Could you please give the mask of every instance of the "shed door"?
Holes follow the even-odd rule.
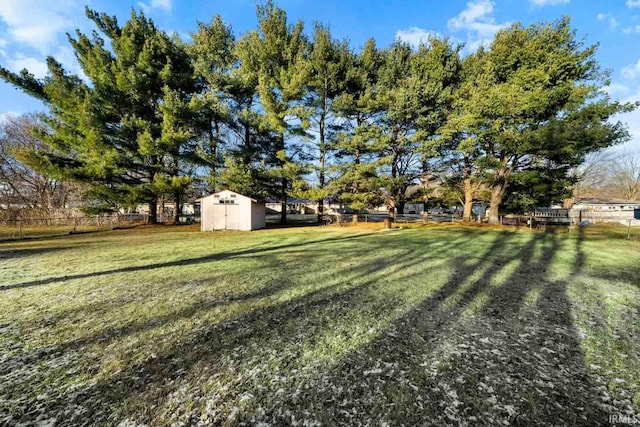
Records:
[[[222,230],[226,229],[226,205],[217,203],[213,204],[213,213],[212,217],[213,223],[213,230]]]
[[[239,206],[235,200],[221,199],[214,204],[214,230],[239,230]]]
[[[231,230],[239,230],[239,204],[226,204],[226,229]]]

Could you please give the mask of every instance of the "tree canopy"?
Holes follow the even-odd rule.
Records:
[[[143,13],[132,10],[130,18],[121,26],[116,18],[87,9],[86,14],[98,30],[89,35],[78,32],[68,37],[84,75],[71,75],[55,58],[48,58],[48,76],[39,80],[26,70],[16,74],[0,66],[1,78],[44,102],[48,109],[43,125],[32,129],[45,148],[24,152],[24,164],[55,180],[85,182],[89,195],[107,210],[148,202],[153,222],[158,198],[167,197],[179,204],[193,186],[215,191],[225,188],[282,203],[282,221],[286,221],[287,197],[302,196],[319,201],[321,215],[324,200],[331,197],[349,205],[356,211],[385,203],[391,215],[402,212],[407,201],[427,203],[438,194],[458,194],[465,207],[464,218],[469,220],[473,201],[484,200],[490,203],[490,222],[498,222],[501,207],[520,211],[569,197],[576,180],[575,168],[591,153],[629,139],[625,125],[612,117],[636,107],[609,98],[601,89],[608,83],[608,71],[600,69],[595,56],[597,48],[579,40],[568,18],[525,26],[517,23],[497,33],[491,44],[463,57],[460,46],[445,38],[432,37],[415,48],[399,40],[381,49],[373,38],[357,51],[345,40],[335,40],[328,26],[315,22],[307,34],[303,22],[290,23],[284,10],[271,1],[257,6],[258,27],[237,37],[219,15],[207,23],[199,23],[188,43],[160,29]]]

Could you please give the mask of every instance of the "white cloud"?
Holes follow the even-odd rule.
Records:
[[[620,146],[614,147],[613,150],[617,152],[621,152],[627,150],[636,151],[640,152],[640,109],[636,109],[630,113],[620,114],[612,117],[611,121],[620,121],[627,124],[631,139],[630,141]],[[635,89],[635,93],[625,99],[622,99],[622,102],[635,102],[640,101],[640,87]]]
[[[16,72],[20,72],[22,69],[26,69],[37,78],[43,78],[46,74],[48,70],[47,64],[43,61],[33,57],[30,57],[20,53],[19,53],[12,57],[5,60],[7,67],[10,71]]]
[[[426,43],[430,37],[441,37],[438,33],[433,31],[424,29],[417,27],[411,27],[404,30],[398,30],[396,34],[396,39],[399,39],[409,44],[414,47],[418,47],[422,43]]]
[[[612,83],[607,86],[603,87],[603,91],[607,93],[607,94],[611,96],[618,95],[626,95],[630,92],[630,88],[627,86],[623,84],[617,83],[613,82],[615,83]]]
[[[490,44],[496,32],[510,25],[510,23],[497,24],[494,14],[494,2],[490,0],[479,0],[467,2],[465,9],[458,15],[448,20],[448,28],[452,31],[467,31],[467,38],[465,51],[471,51],[482,45],[487,46]]]
[[[494,9],[494,3],[489,0],[479,0],[475,2],[468,2],[465,9],[457,16],[448,21],[449,28],[455,30],[469,30],[476,31],[480,33],[487,34],[499,30],[499,26],[495,26]]]
[[[626,79],[633,79],[640,75],[640,60],[638,60],[635,64],[624,66],[621,71],[622,76]]]
[[[45,76],[48,70],[45,61],[45,56],[52,55],[70,72],[83,76],[72,50],[67,44],[65,33],[71,31],[76,28],[90,26],[88,20],[84,17],[83,10],[86,0],[59,0],[53,1],[31,0],[0,0],[0,56],[5,66],[12,71],[18,72],[25,68],[40,79]]]
[[[0,5],[0,18],[7,26],[6,34],[2,34],[3,38],[7,37],[13,41],[25,44],[43,53],[59,42],[58,37],[67,31],[73,29],[78,18],[82,18],[82,0],[60,0],[47,2],[35,0],[1,0]]]
[[[626,2],[626,6],[629,8],[635,8],[640,7],[640,0],[627,0]]]
[[[622,30],[624,34],[640,33],[640,25],[634,25],[636,26],[628,27]]]
[[[530,3],[535,6],[541,7],[549,5],[552,5],[565,4],[570,2],[570,0],[529,0]]]
[[[617,28],[619,24],[617,20],[611,15],[610,14],[598,13],[596,18],[600,21],[607,21],[609,24],[609,30],[613,30]]]
[[[167,12],[171,10],[172,6],[172,0],[150,0],[149,4],[141,1],[138,2],[139,7],[146,13],[148,13],[153,10],[163,10]]]

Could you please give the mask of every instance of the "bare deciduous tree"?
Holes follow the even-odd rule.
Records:
[[[574,168],[571,172],[571,177],[576,180],[573,189],[571,199],[565,200],[566,207],[571,207],[578,199],[593,198],[602,198],[606,191],[606,187],[609,185],[613,163],[613,158],[610,152],[604,150],[588,154],[582,164]]]
[[[613,163],[610,181],[610,186],[617,189],[623,198],[628,201],[633,200],[637,200],[640,196],[640,152],[623,152]]]
[[[47,211],[63,207],[69,192],[69,188],[59,181],[35,171],[24,163],[21,159],[21,153],[30,150],[47,150],[46,146],[33,135],[34,128],[45,126],[34,114],[15,117],[11,116],[4,119],[0,125],[0,206],[5,209],[18,208],[37,209]]]

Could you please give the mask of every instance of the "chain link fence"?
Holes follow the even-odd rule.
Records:
[[[148,223],[148,214],[132,213],[134,214],[121,214],[86,216],[68,216],[34,217],[7,219],[0,219],[0,241],[5,240],[14,240],[70,234],[77,233],[109,230],[117,228],[128,227]]]

